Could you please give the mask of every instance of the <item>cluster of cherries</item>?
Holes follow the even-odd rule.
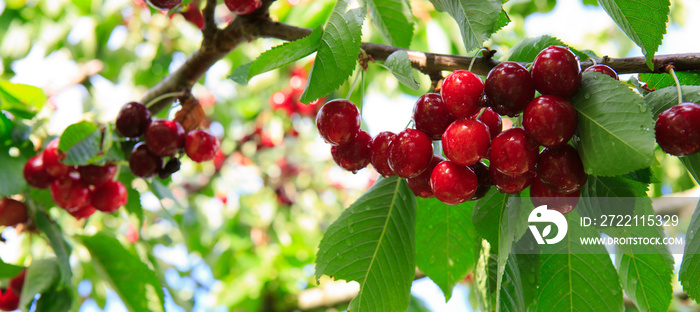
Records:
[[[262,4],[262,0],[223,0],[228,9],[233,13],[239,15],[244,15],[249,14],[259,8]],[[182,0],[147,0],[151,5],[159,9],[164,10],[170,10],[176,7],[182,3]]]
[[[273,93],[269,100],[270,106],[273,110],[278,110],[283,111],[290,117],[295,114],[299,114],[300,116],[315,117],[324,100],[323,98],[317,100],[309,104],[300,103],[299,99],[305,88],[307,81],[307,75],[306,70],[302,67],[292,69],[288,88]]]
[[[26,269],[23,270],[9,281],[9,287],[5,288],[0,288],[0,311],[13,311],[19,309],[20,297],[21,291],[23,287],[26,273]]]
[[[587,179],[582,162],[575,148],[567,144],[577,128],[577,113],[568,99],[576,94],[580,86],[581,71],[578,59],[567,47],[551,46],[538,53],[530,71],[518,63],[510,62],[501,63],[490,71],[485,81],[470,71],[458,70],[445,77],[440,94],[428,93],[419,98],[414,107],[413,114],[415,129],[406,129],[398,133],[382,132],[373,138],[360,127],[359,111],[352,102],[338,99],[329,102],[320,109],[316,119],[318,131],[325,141],[333,145],[331,151],[334,161],[344,169],[355,172],[370,164],[385,177],[395,175],[405,179],[416,196],[429,198],[434,197],[447,204],[457,204],[481,198],[493,184],[502,193],[516,194],[531,186],[531,196],[536,205],[548,204],[550,208],[566,213],[572,210],[577,203],[581,188]],[[515,116],[521,113],[523,118],[522,126],[502,131],[501,115]],[[603,72],[617,78],[617,74],[609,66],[597,65],[586,69]],[[445,157],[433,154],[433,140],[440,140]],[[534,99],[536,89],[543,95]]]

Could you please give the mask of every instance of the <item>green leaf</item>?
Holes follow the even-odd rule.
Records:
[[[510,49],[508,56],[503,59],[515,62],[533,62],[536,56],[544,49],[552,45],[563,46],[567,47],[582,60],[588,59],[590,57],[585,53],[577,50],[569,46],[559,39],[548,35],[541,35],[543,36],[532,38],[528,38],[521,41]]]
[[[497,263],[497,256],[496,252],[492,252],[491,247],[485,239],[482,239],[475,268],[474,269],[476,300],[479,307],[481,307],[483,311],[493,311],[492,307],[496,299],[493,293],[496,287]]]
[[[23,311],[27,311],[34,299],[35,295],[43,293],[53,288],[58,281],[60,273],[58,265],[55,260],[45,259],[34,261],[27,271],[24,284],[20,297],[20,306]]]
[[[250,67],[253,63],[251,62],[241,65],[232,71],[228,78],[239,84],[244,86],[248,84],[248,74]]]
[[[518,257],[512,253],[508,255],[504,271],[501,292],[499,297],[501,298],[499,304],[500,311],[522,311],[527,305],[525,301],[523,282],[521,275],[520,266],[518,262]]]
[[[420,88],[420,84],[416,81],[413,75],[413,69],[407,53],[405,50],[398,50],[390,54],[387,58],[384,64],[387,69],[392,73],[397,80],[406,86],[414,90],[418,90]]]
[[[458,24],[466,50],[469,51],[481,48],[483,43],[494,33],[499,29],[503,23],[501,16],[502,12],[502,0],[430,0],[438,11],[448,13]]]
[[[316,57],[308,78],[307,86],[300,98],[302,103],[310,103],[319,98],[325,96],[338,88],[353,72],[360,51],[362,28],[365,12],[362,8],[349,9],[349,3],[345,0],[338,0],[325,26]]]
[[[254,76],[289,64],[294,62],[315,52],[319,46],[323,32],[322,28],[319,27],[313,30],[311,34],[307,36],[294,41],[288,42],[274,47],[264,52],[249,66],[246,80],[250,80]]]
[[[446,301],[450,299],[454,286],[465,278],[474,265],[476,252],[476,234],[472,220],[473,201],[458,205],[447,205],[434,198],[430,199],[417,198],[416,217],[416,261],[419,269],[441,288],[446,297]]]
[[[34,220],[37,226],[46,236],[49,242],[52,247],[57,258],[62,285],[71,285],[72,273],[70,266],[69,257],[71,253],[71,248],[65,240],[62,232],[58,225],[49,219],[48,215],[41,209],[37,209],[34,215]]]
[[[12,135],[13,124],[11,120],[2,112],[0,112],[0,143],[2,143],[9,139],[11,139]]]
[[[21,193],[27,186],[23,173],[23,169],[26,163],[27,159],[23,157],[14,157],[10,156],[10,150],[6,147],[0,147],[0,196],[5,197]]]
[[[644,98],[645,102],[650,106],[654,117],[656,119],[660,113],[678,104],[678,95],[676,86],[668,87],[647,94]],[[683,102],[687,102],[700,103],[700,86],[682,86],[681,89]]]
[[[415,199],[405,180],[393,177],[378,180],[372,188],[342,213],[340,217],[328,228],[319,246],[316,262],[316,274],[317,278],[324,274],[340,279],[356,281],[360,284],[360,290],[347,309],[355,312],[372,311],[405,311],[409,303],[411,285],[415,275]]]
[[[66,312],[71,310],[73,303],[73,294],[67,287],[57,291],[51,291],[43,293],[37,301],[36,306],[36,311]]]
[[[369,11],[370,17],[379,30],[380,33],[388,45],[404,48],[409,48],[412,39],[414,26],[411,13],[406,0],[363,0]]]
[[[676,85],[674,80],[670,74],[662,73],[643,73],[638,76],[640,81],[647,83],[647,86],[649,89],[656,90]],[[700,72],[696,71],[689,72],[685,72],[677,71],[676,74],[680,84],[683,85],[700,85]]]
[[[543,245],[540,266],[540,285],[538,292],[536,311],[576,311],[580,312],[589,311],[624,311],[624,305],[621,287],[616,271],[604,246],[600,245],[581,245],[579,238],[586,237],[599,237],[598,232],[593,228],[580,226],[578,213],[574,210],[565,216],[568,223],[568,234],[560,243]]]
[[[15,277],[17,275],[23,270],[26,269],[23,267],[5,263],[0,258],[0,279],[11,278]]]
[[[598,0],[599,4],[628,37],[640,47],[646,58],[648,67],[653,70],[652,59],[662,41],[663,37],[666,32],[666,24],[669,18],[670,8],[670,0]]]
[[[686,238],[684,254],[679,273],[679,280],[683,286],[683,290],[687,293],[689,297],[696,301],[700,301],[700,216],[700,202],[699,202],[692,217],[686,233]]]
[[[119,296],[126,307],[131,311],[164,311],[164,295],[161,284],[154,272],[135,255],[129,252],[117,239],[98,232],[93,236],[77,236],[89,251],[92,257],[92,263],[104,280],[108,282]]]
[[[679,157],[679,158],[696,182],[700,183],[700,153],[695,153],[697,154],[689,155],[690,156]]]
[[[578,112],[578,131],[580,139],[579,152],[586,172],[593,175],[608,176],[619,175],[651,166],[655,161],[654,151],[655,141],[651,113],[639,95],[623,83],[606,75],[595,72],[584,72],[581,87],[577,95],[571,101]]]
[[[13,114],[14,116],[25,119],[30,119],[34,117],[38,111],[42,108],[46,101],[46,96],[40,88],[23,84],[17,84],[6,81],[0,81],[0,110],[4,110]]]
[[[66,154],[66,158],[62,162],[67,165],[83,165],[88,163],[88,161],[96,157],[100,153],[101,141],[101,133],[97,125],[86,121],[81,121],[66,128],[61,136],[58,148]]]

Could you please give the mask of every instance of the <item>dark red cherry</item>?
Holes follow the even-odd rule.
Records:
[[[124,185],[119,181],[110,180],[96,187],[90,194],[90,204],[96,209],[106,213],[112,213],[114,212],[127,203],[127,191]]]
[[[204,29],[204,19],[203,14],[198,5],[198,0],[190,2],[186,11],[182,11],[181,13],[186,20],[196,26],[200,29]]]
[[[372,142],[371,136],[365,130],[359,130],[354,137],[345,143],[340,145],[331,147],[331,153],[334,160],[339,166],[354,173],[368,165],[370,161],[370,146]]]
[[[129,102],[123,106],[120,110],[115,123],[115,129],[117,133],[125,137],[138,137],[144,134],[151,121],[151,114],[144,104],[137,102]]]
[[[442,98],[448,109],[455,118],[463,118],[470,117],[478,113],[480,107],[479,103],[479,99],[484,89],[484,85],[480,77],[473,73],[465,70],[455,70],[445,78],[442,86],[441,93]]]
[[[357,106],[350,101],[343,99],[336,99],[328,102],[321,107],[316,117],[316,125],[320,135],[326,142],[332,145],[340,145],[350,140],[360,128],[361,119]]]
[[[199,129],[191,131],[186,135],[185,150],[188,157],[196,162],[208,161],[214,159],[219,150],[220,144],[218,139],[209,131]]]
[[[517,127],[506,130],[495,137],[492,141],[489,156],[490,164],[490,168],[497,170],[507,175],[513,176],[522,174],[533,169],[537,161],[538,153],[538,146],[527,137],[523,128]]]
[[[454,205],[462,203],[470,199],[475,193],[478,186],[478,182],[476,174],[468,167],[459,165],[451,161],[447,160],[438,164],[432,171],[430,179],[430,185],[436,198],[442,202],[450,205]]]
[[[19,309],[20,294],[15,293],[11,288],[3,289],[5,288],[0,288],[0,311],[13,311]]]
[[[472,165],[476,163],[481,159],[487,156],[489,148],[491,142],[489,128],[483,123],[476,119],[471,118],[469,119],[460,119],[453,122],[445,131],[442,136],[442,146],[446,157],[457,164],[464,166]]]
[[[43,156],[41,153],[30,158],[25,165],[23,170],[23,174],[25,179],[29,185],[35,188],[41,189],[45,189],[49,187],[55,178],[47,172],[43,164]]]
[[[550,46],[539,53],[533,62],[531,72],[535,87],[541,94],[552,94],[567,98],[573,97],[579,91],[581,80],[581,72],[578,57],[566,47],[558,46]]]
[[[576,149],[569,145],[564,145],[556,148],[545,148],[539,156],[537,166],[537,175],[541,182],[550,189],[556,192],[568,194],[577,191],[586,183],[587,177],[582,162]]]
[[[498,113],[488,107],[484,109],[484,110],[478,118],[478,120],[484,123],[488,127],[491,139],[492,139],[497,135],[502,132],[502,120]]]
[[[425,133],[433,140],[440,140],[442,135],[445,130],[456,118],[452,115],[443,101],[441,95],[436,93],[427,93],[419,98],[417,102],[415,103],[413,111],[413,119],[415,123],[416,129]]]
[[[509,110],[510,113],[518,113],[522,111],[535,94],[535,88],[533,80],[530,74],[526,68],[518,63],[512,62],[503,62],[495,67],[489,72],[485,82],[485,87],[484,91],[494,106],[502,106]]]
[[[567,194],[559,193],[551,190],[544,185],[540,180],[535,178],[530,186],[530,197],[531,201],[535,207],[546,205],[548,209],[555,210],[563,214],[566,214],[572,211],[576,206],[579,200],[580,194],[580,190],[575,191]]]
[[[84,206],[88,201],[90,190],[80,179],[77,174],[73,173],[57,179],[52,184],[50,189],[52,197],[57,206],[66,209],[71,209]]]
[[[409,187],[413,192],[415,196],[426,198],[431,198],[435,197],[433,193],[432,189],[430,185],[430,179],[433,169],[441,162],[446,159],[437,155],[433,155],[430,165],[422,173],[415,177],[407,179],[406,180]]]
[[[114,164],[107,164],[103,166],[93,165],[78,166],[78,172],[80,173],[80,177],[83,182],[88,185],[94,185],[96,186],[113,179],[115,175],[118,167]]]
[[[223,0],[228,9],[233,13],[239,15],[245,15],[251,13],[261,6],[263,0]]]
[[[616,71],[607,65],[602,64],[599,64],[588,67],[582,72],[594,71],[605,74],[617,80],[619,80],[618,73],[617,75]]]
[[[19,201],[9,198],[5,197],[0,200],[0,226],[14,226],[18,224],[27,222],[28,220],[27,208],[25,204]]]
[[[136,176],[146,178],[152,177],[160,170],[163,165],[162,157],[154,154],[144,142],[140,142],[134,146],[129,158],[129,167],[131,172]]]
[[[93,206],[88,203],[83,206],[78,208],[71,209],[67,209],[68,213],[72,215],[76,220],[79,220],[87,218],[93,214],[97,211]]]
[[[501,193],[514,194],[518,194],[530,185],[535,178],[535,174],[534,170],[528,171],[522,174],[511,176],[503,173],[495,169],[492,165],[489,169],[489,175],[493,184]]]
[[[161,119],[159,120],[153,120],[146,129],[145,136],[145,141],[152,152],[157,155],[162,156],[173,156],[179,149],[184,147],[186,138],[185,130],[179,122],[170,120]]]
[[[46,146],[44,151],[42,155],[43,164],[46,171],[52,176],[57,178],[62,177],[68,174],[71,168],[61,162],[67,156],[58,149],[59,139],[55,138]]]
[[[15,293],[20,294],[23,287],[26,275],[26,269],[24,269],[17,275],[10,280],[10,287]]]
[[[389,165],[398,177],[405,178],[411,178],[417,176],[428,167],[432,158],[433,152],[432,142],[426,134],[418,130],[412,129],[407,129],[397,134],[391,144],[389,156]]]
[[[151,5],[158,9],[163,10],[169,10],[174,8],[182,2],[182,0],[146,0],[151,3]]]
[[[693,103],[682,103],[666,110],[659,115],[655,126],[656,140],[659,145],[666,153],[677,156],[681,156],[694,154],[700,151],[700,105]]]
[[[553,147],[562,145],[569,141],[573,135],[577,127],[577,111],[569,101],[561,97],[553,95],[543,95],[532,100],[525,109],[523,116],[523,126],[528,137],[529,137],[540,145],[547,147]]]
[[[393,176],[394,172],[389,165],[388,161],[390,148],[390,144],[396,136],[393,132],[385,131],[379,133],[372,141],[370,148],[370,162],[375,169],[378,173],[385,177]]]
[[[477,177],[478,185],[476,190],[474,194],[469,200],[476,200],[481,198],[488,192],[492,185],[492,183],[489,174],[489,167],[482,162],[478,162],[475,164],[468,167],[475,173]]]

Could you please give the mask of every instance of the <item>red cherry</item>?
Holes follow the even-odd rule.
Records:
[[[326,143],[337,146],[350,140],[360,128],[360,114],[356,105],[349,101],[344,99],[336,99],[328,102],[321,107],[316,117],[316,123],[319,133]]]
[[[137,102],[129,102],[121,108],[117,117],[115,125],[115,129],[117,133],[125,137],[138,137],[143,135],[151,121],[151,114],[144,104]]]
[[[432,189],[430,185],[430,178],[435,167],[440,163],[446,159],[437,155],[433,155],[430,165],[422,173],[415,177],[406,179],[407,184],[412,191],[415,196],[426,198],[431,198],[435,197],[433,193]]]
[[[433,152],[432,142],[426,134],[418,130],[412,129],[407,129],[397,134],[390,146],[389,161],[389,165],[396,175],[402,178],[411,178],[417,176],[428,167],[432,158]]]
[[[23,173],[25,179],[29,185],[35,188],[41,189],[45,189],[49,187],[55,178],[48,173],[45,168],[43,164],[43,156],[41,153],[30,158],[27,162],[24,168]]]
[[[492,183],[489,174],[489,167],[482,162],[478,162],[475,164],[468,167],[475,173],[477,177],[478,185],[476,190],[474,194],[469,200],[476,200],[482,198],[488,192],[492,185]]]
[[[476,163],[482,158],[487,156],[489,148],[491,142],[489,128],[483,123],[476,119],[471,118],[469,119],[459,119],[452,123],[445,131],[442,136],[442,146],[446,157],[457,164],[464,166],[472,165]]]
[[[186,20],[196,26],[200,29],[204,29],[204,18],[202,12],[199,8],[198,1],[193,1],[189,3],[187,10],[181,13]]]
[[[525,109],[523,116],[523,126],[528,137],[532,139],[540,145],[547,147],[553,147],[562,145],[569,141],[573,135],[577,127],[577,111],[569,101],[561,97],[553,95],[543,95],[532,100]]]
[[[566,214],[572,211],[576,206],[579,200],[580,194],[580,190],[578,190],[568,194],[559,193],[551,190],[541,183],[540,179],[533,179],[530,189],[530,197],[531,201],[535,207],[546,205],[548,209],[555,210],[563,214]]]
[[[497,135],[502,132],[502,120],[498,113],[488,107],[484,109],[484,110],[478,118],[478,120],[484,123],[488,127],[491,140]]]
[[[243,15],[250,14],[261,6],[263,0],[223,0],[228,9],[233,13],[239,15]]]
[[[96,209],[106,213],[112,213],[118,210],[119,208],[127,203],[127,191],[124,185],[119,181],[110,180],[96,187],[90,194],[90,204]]]
[[[218,153],[220,144],[217,138],[207,130],[194,130],[187,133],[185,147],[186,155],[195,162],[200,162],[212,160],[216,155]]]
[[[448,126],[456,119],[447,108],[440,95],[436,93],[427,93],[420,97],[415,104],[413,111],[413,119],[415,123],[416,129],[425,133],[433,140],[440,140],[443,133]]]
[[[535,178],[535,174],[534,170],[525,172],[525,173],[519,175],[511,176],[503,173],[497,170],[492,166],[489,169],[489,176],[492,182],[501,193],[514,194],[518,194],[530,185]]]
[[[161,157],[152,153],[144,142],[140,142],[134,146],[129,158],[129,167],[131,172],[136,176],[146,178],[154,176],[163,166],[163,161]]]
[[[87,218],[93,214],[97,211],[93,206],[88,203],[83,206],[78,208],[70,209],[67,210],[69,214],[70,214],[77,220],[81,220]]]
[[[490,164],[490,168],[495,169],[507,175],[513,176],[522,174],[533,169],[537,161],[538,153],[538,146],[527,137],[523,128],[516,127],[506,130],[495,137],[492,141],[489,156]]]
[[[68,174],[71,168],[61,162],[67,156],[59,150],[58,151],[59,139],[55,138],[46,146],[44,151],[42,155],[43,164],[46,171],[52,176],[56,178],[64,176]]]
[[[666,110],[659,115],[655,126],[656,140],[663,151],[669,154],[677,156],[681,156],[694,154],[700,151],[700,105],[693,103],[682,103]]]
[[[14,226],[18,224],[27,222],[28,220],[27,208],[25,204],[16,200],[9,198],[5,197],[0,200],[0,226]]]
[[[294,100],[292,96],[292,92],[289,90],[285,90],[283,91],[278,91],[274,93],[270,98],[269,103],[270,101],[270,107],[274,110],[282,110],[286,112],[289,117],[295,112]]]
[[[90,191],[87,185],[82,182],[76,174],[71,174],[58,179],[53,182],[50,189],[52,197],[57,206],[66,209],[71,209],[84,206],[88,201]]]
[[[430,185],[436,198],[442,202],[450,205],[454,205],[462,203],[470,199],[475,193],[478,186],[478,182],[476,174],[468,167],[459,165],[451,161],[447,160],[438,164],[432,171],[430,179]]]
[[[378,173],[385,177],[393,176],[394,172],[389,165],[388,161],[390,148],[390,144],[397,135],[389,131],[385,131],[379,133],[372,141],[370,148],[370,161],[372,165]]]
[[[566,47],[558,46],[550,46],[539,53],[533,62],[531,72],[535,87],[541,94],[552,94],[567,98],[574,96],[578,91],[580,87],[581,77],[580,65],[577,56]]]
[[[512,113],[518,113],[522,111],[535,94],[535,86],[532,78],[526,67],[514,62],[503,62],[496,66],[489,72],[485,82],[485,87],[484,91],[494,106],[502,106],[507,109]]]
[[[365,130],[359,130],[351,140],[341,145],[331,147],[331,153],[334,160],[339,166],[354,173],[368,165],[370,161],[370,147],[372,139],[370,135]]]
[[[145,141],[151,151],[155,154],[161,156],[172,156],[181,148],[185,146],[185,130],[179,122],[175,121],[161,119],[159,120],[153,120],[146,129],[145,136]]]
[[[5,311],[13,311],[19,309],[19,303],[20,299],[19,294],[14,293],[12,289],[8,288],[9,289],[0,289],[0,310]]]
[[[464,118],[474,116],[479,110],[479,99],[484,89],[484,84],[480,77],[473,73],[465,70],[455,70],[445,78],[442,86],[441,93],[442,98],[448,109],[455,118]]]
[[[550,189],[556,192],[567,194],[577,191],[586,183],[587,177],[582,162],[576,149],[569,145],[564,145],[556,148],[545,148],[539,156],[537,167],[537,175],[541,182]]]
[[[107,164],[103,166],[93,165],[78,166],[78,170],[81,179],[85,184],[90,185],[99,185],[109,180],[113,179],[115,175],[118,167],[114,164]]]
[[[599,64],[588,67],[582,72],[594,71],[605,74],[617,80],[619,80],[618,73],[617,75],[616,71],[607,65],[602,64]]]
[[[26,269],[24,269],[16,276],[10,280],[10,287],[9,287],[14,293],[19,294],[20,294],[24,284],[26,273]]]
[[[169,10],[174,8],[182,2],[182,0],[147,0],[152,6],[160,10]]]

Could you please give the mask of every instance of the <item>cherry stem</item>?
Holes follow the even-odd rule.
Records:
[[[349,100],[354,90],[355,89],[361,75],[362,74],[358,74],[355,78],[346,97],[346,100]],[[361,72],[363,73],[364,72],[361,68]]]
[[[484,109],[483,107],[475,118],[476,119],[477,119],[485,112],[486,108],[484,106]]]
[[[183,91],[179,91],[181,92],[176,92],[166,93],[159,96],[155,98],[150,101],[145,105],[147,108],[151,106],[156,103],[168,98],[178,97],[183,95],[187,92]]]
[[[468,71],[472,72],[471,71],[473,66],[476,60],[479,53],[483,51],[488,51],[488,49],[486,48],[481,48],[476,52],[472,58],[472,59],[468,68]]]
[[[668,72],[673,78],[675,82],[677,90],[678,98],[678,104],[684,103],[683,102],[683,101],[681,85],[677,76],[674,69],[673,68],[669,68]]]

